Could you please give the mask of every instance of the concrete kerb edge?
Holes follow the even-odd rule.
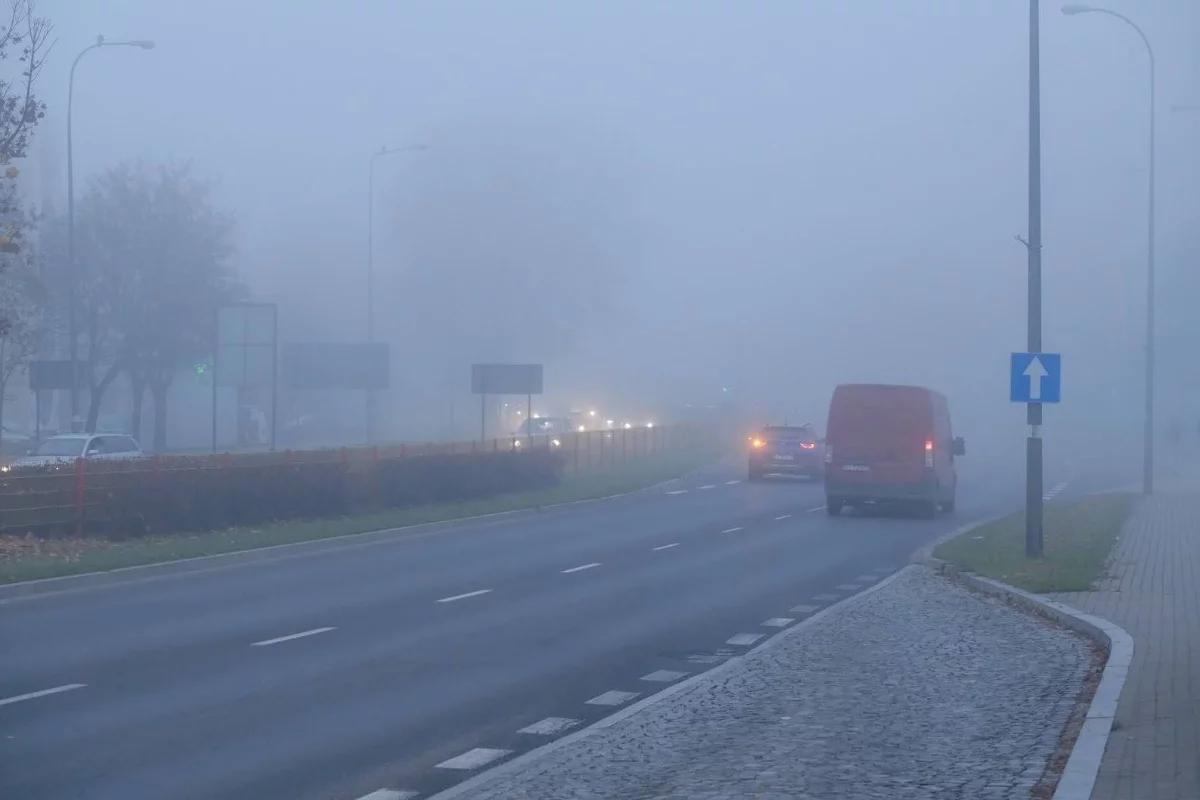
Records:
[[[568,735],[528,751],[513,759],[486,770],[460,783],[432,795],[428,800],[455,800],[481,788],[486,783],[514,772],[571,744],[594,735],[631,716],[677,695],[692,691],[726,673],[742,666],[747,656],[776,646],[797,631],[802,630],[831,614],[865,598],[896,580],[903,574],[917,566],[909,564],[878,583],[825,608],[771,637],[762,643],[716,666],[661,690],[621,710]]]
[[[1125,630],[1111,621],[1085,613],[1057,601],[1047,599],[1013,586],[963,570],[947,561],[931,556],[938,544],[993,521],[992,518],[975,522],[951,532],[913,554],[913,561],[924,564],[942,576],[959,582],[978,592],[997,598],[1012,606],[1047,619],[1090,638],[1108,652],[1099,683],[1092,697],[1082,725],[1051,800],[1090,800],[1111,731],[1118,703],[1133,658],[1134,640]]]

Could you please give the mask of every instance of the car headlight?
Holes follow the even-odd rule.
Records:
[[[560,447],[561,445],[561,441],[557,438],[551,439],[551,443],[553,447]]]

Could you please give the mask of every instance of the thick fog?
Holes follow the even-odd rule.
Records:
[[[548,415],[596,405],[638,418],[671,420],[686,405],[723,404],[742,420],[823,422],[832,386],[845,381],[917,383],[948,394],[959,431],[978,441],[1004,432],[1019,446],[1024,414],[1007,401],[1007,353],[1025,349],[1026,225],[1028,3],[1009,2],[493,2],[40,0],[57,39],[38,86],[48,111],[32,146],[37,205],[51,217],[65,209],[65,104],[69,61],[96,36],[155,39],[156,49],[108,48],[89,54],[77,72],[74,107],[76,181],[80,189],[120,161],[188,162],[236,227],[233,265],[253,299],[278,302],[282,341],[361,341],[365,335],[368,160],[379,147],[428,146],[378,159],[375,174],[375,307],[377,336],[392,345],[391,389],[380,403],[380,427],[391,438],[475,436],[480,412],[467,382],[472,361],[545,362],[547,394],[534,405]],[[1140,429],[1146,274],[1147,62],[1134,31],[1101,15],[1063,16],[1054,2],[1042,8],[1045,349],[1065,354],[1064,404],[1047,412],[1047,427],[1135,441]],[[1135,18],[1153,42],[1158,60],[1158,246],[1161,421],[1200,421],[1200,322],[1192,310],[1200,291],[1200,113],[1171,106],[1200,103],[1200,5],[1192,0],[1112,0],[1106,4]],[[179,382],[175,440],[204,442],[208,423],[205,389]],[[360,435],[361,396],[330,402],[350,439]],[[288,395],[280,416],[301,414],[306,400]]]

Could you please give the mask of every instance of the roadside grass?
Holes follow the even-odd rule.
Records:
[[[250,550],[268,546],[326,539],[350,534],[389,529],[604,497],[644,488],[684,474],[716,457],[713,450],[700,449],[667,453],[602,472],[564,478],[558,485],[548,488],[451,503],[396,509],[330,519],[296,520],[211,531],[147,537],[120,541],[84,538],[39,539],[31,536],[0,535],[0,584],[107,570],[187,558]]]
[[[1024,512],[1020,512],[973,529],[938,546],[932,555],[966,570],[1034,592],[1087,591],[1101,575],[1112,547],[1133,507],[1135,498],[1131,493],[1093,495],[1074,501],[1051,501],[1045,505],[1044,538],[1044,556],[1039,559],[1026,559],[1024,552]]]

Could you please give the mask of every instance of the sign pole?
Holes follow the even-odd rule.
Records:
[[[533,434],[532,411],[532,394],[527,394],[527,411],[526,418],[528,427],[527,440],[528,444],[532,449],[533,442],[532,438]]]
[[[220,312],[218,308],[214,313],[213,361],[211,407],[211,450],[214,455],[217,451],[218,427],[218,385],[220,338]]]
[[[1028,240],[1026,244],[1028,260],[1028,352],[1036,354],[1042,352],[1041,206],[1040,92],[1039,0],[1030,0],[1028,204]],[[1043,445],[1041,437],[1042,403],[1034,401],[1027,404],[1028,435],[1026,445],[1026,522],[1025,553],[1027,558],[1040,558],[1043,553]]]
[[[481,414],[480,418],[481,422],[481,439],[480,437],[481,444],[486,442],[486,393],[480,393],[481,401]]]

